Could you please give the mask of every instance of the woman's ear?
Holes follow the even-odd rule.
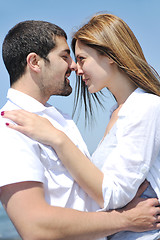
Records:
[[[38,73],[40,70],[40,66],[39,61],[40,63],[40,58],[37,54],[33,52],[34,53],[29,53],[26,60],[27,60],[27,65],[28,65],[31,70],[32,68],[32,71],[34,71]]]

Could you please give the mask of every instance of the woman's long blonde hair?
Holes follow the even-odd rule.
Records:
[[[120,70],[124,72],[136,86],[142,88],[147,92],[155,94],[160,96],[160,77],[156,71],[147,63],[140,45],[131,29],[129,27],[123,20],[116,16],[111,14],[98,14],[91,18],[89,22],[83,26],[76,32],[74,34],[72,40],[72,49],[75,54],[75,45],[77,40],[81,41],[84,44],[96,50],[101,54],[105,55],[114,60]],[[84,100],[86,116],[89,116],[88,111],[88,106],[92,116],[93,114],[91,103],[91,95],[96,103],[96,99],[101,104],[97,94],[90,94],[87,89],[83,81],[81,81],[81,77],[78,77],[77,86],[75,106],[76,106],[80,95],[82,100]],[[89,105],[87,103],[87,97],[88,95]]]

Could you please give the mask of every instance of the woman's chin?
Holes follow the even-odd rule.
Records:
[[[98,89],[96,92],[96,89],[90,86],[89,88],[88,86],[88,91],[93,94],[94,93],[98,92]]]

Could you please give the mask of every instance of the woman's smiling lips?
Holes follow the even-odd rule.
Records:
[[[84,79],[86,78],[82,79],[85,83],[87,86],[87,83],[89,79],[87,78],[88,79]]]

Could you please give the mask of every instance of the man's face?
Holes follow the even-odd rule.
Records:
[[[77,69],[77,65],[76,64],[73,60],[70,55],[70,50],[65,38],[61,37],[56,37],[56,47],[49,53],[47,57],[49,60],[49,62],[43,60],[42,72],[41,76],[41,80],[39,85],[41,92],[45,98],[46,97],[48,96],[48,98],[52,95],[56,95],[67,96],[71,94],[72,90],[68,77],[70,76],[71,72],[71,71],[75,71]]]

